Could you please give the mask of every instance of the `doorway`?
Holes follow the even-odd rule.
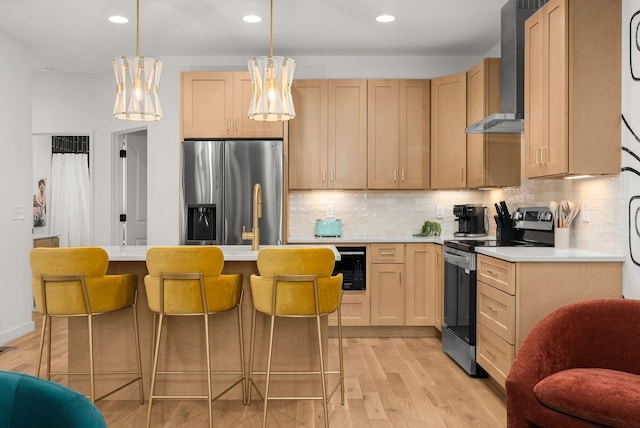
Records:
[[[113,152],[114,166],[114,200],[113,207],[114,211],[112,228],[113,232],[112,241],[114,245],[142,246],[147,244],[147,128],[114,134]]]

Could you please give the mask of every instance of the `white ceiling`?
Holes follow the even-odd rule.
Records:
[[[274,55],[289,56],[348,55],[483,55],[500,40],[500,9],[507,0],[274,0]],[[32,49],[34,71],[43,66],[54,67],[57,72],[111,72],[113,57],[136,54],[136,0],[0,0],[0,32]],[[140,55],[158,58],[169,56],[260,56],[269,54],[269,0],[140,0]],[[115,14],[129,17],[129,24],[119,25],[110,23],[106,18]],[[374,17],[384,13],[394,15],[398,20],[389,24],[379,24]],[[240,19],[247,14],[261,15],[263,19],[259,24],[247,24]]]

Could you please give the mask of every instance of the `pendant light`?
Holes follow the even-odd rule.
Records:
[[[136,0],[136,57],[128,56],[118,57],[113,60],[113,64],[116,82],[116,98],[113,113],[114,117],[118,119],[136,121],[156,121],[162,119],[162,113],[158,93],[158,89],[162,66],[161,61],[147,57],[141,57],[139,51],[139,0]]]
[[[256,57],[249,60],[248,66],[252,84],[252,95],[248,115],[249,119],[264,121],[285,121],[295,118],[295,111],[291,94],[291,87],[295,66],[295,61],[288,57],[273,57],[273,0],[270,0],[270,52],[269,56]]]

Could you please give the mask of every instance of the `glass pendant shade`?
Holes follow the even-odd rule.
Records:
[[[248,64],[252,85],[252,96],[248,115],[250,119],[262,121],[285,121],[295,118],[295,111],[291,94],[291,86],[296,63],[292,58],[273,56],[264,56],[250,59]]]
[[[163,63],[153,58],[136,56],[126,57],[114,58],[113,64],[116,82],[116,98],[113,111],[114,118],[135,121],[157,121],[163,117],[158,94],[158,87]]]

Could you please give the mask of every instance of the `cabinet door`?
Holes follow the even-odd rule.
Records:
[[[436,245],[434,250],[436,263],[435,270],[435,311],[434,316],[435,326],[440,332],[442,328],[444,309],[444,271],[443,250],[442,245]]]
[[[293,82],[292,93],[297,116],[289,122],[289,188],[294,189],[326,189],[328,181],[327,164],[327,130],[328,80],[297,80]]]
[[[283,138],[283,122],[279,121],[270,122],[253,120],[248,118],[248,112],[253,90],[249,72],[234,72],[234,112],[233,135],[237,138]]]
[[[525,26],[525,177],[530,178],[561,174],[568,170],[568,54],[566,0],[552,0],[527,20]]]
[[[488,84],[487,80],[489,76],[487,73],[485,59],[477,64],[467,72],[467,125],[473,124],[487,116],[489,98],[484,96],[488,89]],[[467,134],[467,186],[470,188],[480,187],[485,185],[485,134]]]
[[[398,85],[398,151],[399,188],[408,189],[426,189],[429,185],[430,167],[429,163],[430,147],[430,80],[399,80]]]
[[[466,72],[431,80],[431,188],[438,189],[461,188],[466,187],[466,136],[464,132],[466,125]]]
[[[330,80],[328,88],[328,151],[327,155],[328,169],[328,187],[336,189],[362,189],[366,188],[367,173],[367,80]]]
[[[233,108],[233,72],[189,72],[181,74],[182,88],[182,107],[181,111],[182,119],[182,138],[228,138],[232,136]]]
[[[435,244],[406,244],[405,266],[406,276],[406,325],[434,325],[435,321],[435,314],[436,300],[435,296],[436,278],[436,273]]]
[[[398,154],[398,80],[368,80],[368,176],[367,185],[369,189],[396,189],[399,185]]]
[[[370,274],[371,280],[371,325],[403,325],[405,316],[404,307],[405,294],[403,287],[402,275],[404,265],[399,263],[381,264],[371,264]]]
[[[547,140],[543,147],[542,153],[543,175],[555,175],[568,172],[568,123],[569,119],[568,100],[569,93],[568,76],[568,27],[567,0],[552,0],[543,8],[544,24],[544,47],[549,50],[545,55],[546,68],[545,73],[545,81],[548,86],[545,89],[548,99],[546,107],[546,119],[548,123],[546,136]]]

